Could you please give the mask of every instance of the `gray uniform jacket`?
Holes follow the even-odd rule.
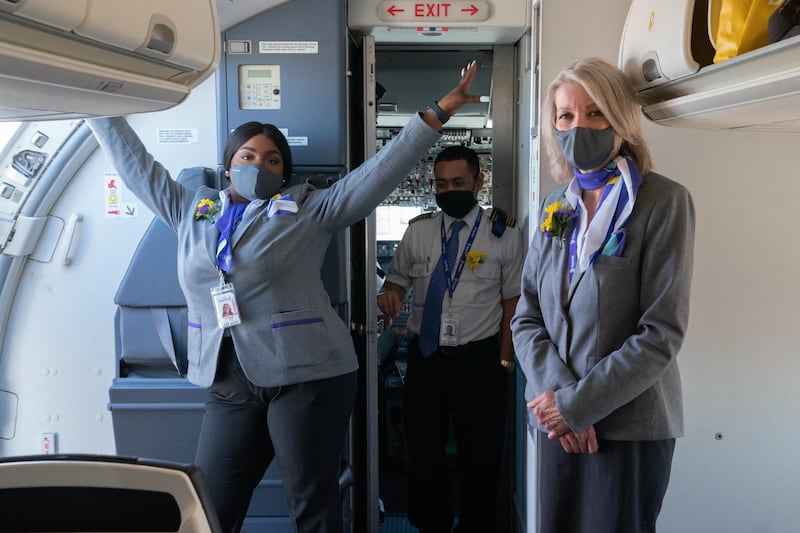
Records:
[[[656,440],[683,436],[683,409],[680,377],[676,357],[687,329],[694,244],[695,212],[689,192],[682,186],[658,174],[650,173],[644,177],[633,211],[626,225],[626,244],[622,257],[601,256],[567,287],[570,226],[564,247],[538,230],[532,238],[523,271],[521,296],[511,325],[516,355],[527,378],[526,400],[530,401],[545,391],[553,389],[559,411],[573,431],[580,432],[593,424],[599,438],[618,440]],[[564,199],[564,186],[546,197],[544,205]],[[537,427],[536,417],[529,411],[531,426]]]
[[[440,136],[418,116],[414,116],[400,134],[369,160],[327,189],[318,189],[306,184],[292,187],[282,192],[292,193],[299,209],[295,215],[276,215],[266,218],[267,201],[259,209],[248,209],[232,237],[233,267],[226,277],[234,286],[242,324],[229,329],[245,375],[257,386],[272,387],[342,375],[357,369],[357,360],[349,331],[332,307],[320,275],[324,255],[333,234],[367,216],[393,189]],[[165,168],[152,158],[125,119],[90,119],[89,125],[127,187],[157,216],[178,234],[178,277],[188,307],[188,380],[200,386],[209,386],[214,378],[223,331],[218,327],[210,291],[221,284],[215,257],[219,232],[209,220],[195,220],[194,214],[201,199],[219,200],[219,191],[208,187],[191,190],[172,180]]]

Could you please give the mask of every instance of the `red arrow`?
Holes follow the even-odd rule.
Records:
[[[392,6],[387,9],[389,10],[387,10],[390,15],[394,16],[398,13],[402,13],[406,10],[398,8],[394,5],[392,5]]]
[[[470,4],[470,8],[462,8],[461,11],[464,12],[469,12],[470,15],[473,16],[479,11],[479,7],[478,9],[474,4]]]

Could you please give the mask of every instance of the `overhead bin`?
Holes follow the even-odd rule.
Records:
[[[517,42],[529,28],[531,17],[530,12],[531,4],[530,0],[484,0],[436,2],[418,2],[405,0],[385,1],[365,0],[348,0],[348,25],[351,30],[374,36],[377,43],[421,44],[512,44]]]
[[[766,45],[717,63],[713,62],[714,48],[709,27],[717,24],[713,9],[719,2],[702,0],[633,0],[624,27],[619,53],[619,65],[631,80],[641,102],[644,116],[661,125],[708,129],[742,129],[752,131],[785,132],[800,132],[800,36]]]
[[[73,30],[84,18],[88,9],[88,0],[63,0],[56,2],[45,0],[30,0],[26,1],[12,0],[1,0],[0,5],[0,11],[7,13],[14,13],[19,17],[23,18],[67,31]]]
[[[111,2],[91,0],[0,0],[0,120],[52,119],[125,114],[165,109],[181,102],[193,88],[214,72],[219,60],[221,43],[215,0],[138,0],[134,2]]]

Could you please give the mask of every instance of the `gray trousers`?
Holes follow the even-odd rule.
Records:
[[[219,367],[206,404],[199,438],[196,462],[202,471],[224,533],[235,533],[240,530],[253,492],[274,458],[278,463],[294,525],[298,532],[340,533],[342,529],[342,505],[338,478],[348,421],[354,404],[357,382],[356,372],[332,378],[272,388],[257,387],[247,380],[236,358],[230,338],[223,342]]]

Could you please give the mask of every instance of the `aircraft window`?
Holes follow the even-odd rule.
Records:
[[[381,205],[376,208],[376,236],[378,241],[400,241],[410,220],[423,212],[422,207],[411,205],[404,206],[394,205]]]
[[[2,150],[13,135],[16,131],[20,124],[19,122],[0,122],[0,150]]]

